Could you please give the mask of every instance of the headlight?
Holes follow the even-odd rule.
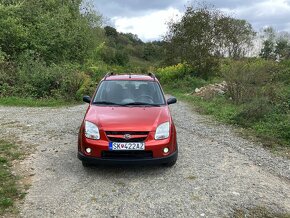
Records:
[[[93,139],[97,140],[100,139],[100,136],[98,127],[94,124],[88,121],[85,121],[85,134],[86,138]]]
[[[170,127],[169,122],[164,122],[166,123],[161,124],[157,127],[155,135],[155,139],[158,140],[165,139],[169,137],[169,133]]]

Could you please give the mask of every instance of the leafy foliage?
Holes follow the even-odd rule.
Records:
[[[44,1],[28,0],[23,2],[13,1],[4,1],[0,6],[0,26],[1,30],[0,35],[0,96],[12,96],[42,98],[56,97],[54,98],[76,99],[85,93],[91,93],[92,82],[89,73],[85,73],[81,66],[93,56],[97,48],[101,46],[104,39],[103,29],[101,27],[101,16],[97,14],[89,8],[82,8],[82,14],[80,11],[81,0],[72,1],[68,0],[59,1],[55,0]]]
[[[237,104],[251,101],[251,100],[265,96],[269,91],[269,89],[265,87],[270,86],[270,85],[278,68],[278,65],[274,62],[259,60],[255,61],[247,61],[231,62],[227,65],[223,65],[222,73],[224,77],[227,82],[229,91],[228,93],[232,100]]]
[[[217,21],[217,28],[221,35],[220,39],[218,40],[219,46],[217,49],[216,53],[222,56],[227,56],[234,59],[239,59],[245,57],[248,50],[252,45],[252,41],[255,34],[250,23],[245,20],[235,19],[230,17],[224,16]]]
[[[276,144],[290,145],[290,136],[289,132],[290,124],[290,97],[289,62],[284,62],[280,63],[256,59],[246,61],[234,62],[233,61],[224,66],[223,65],[224,78],[227,82],[229,89],[226,98],[223,99],[224,105],[231,103],[236,110],[235,116],[227,117],[227,122],[234,123],[247,128],[253,129],[257,135],[264,139],[264,143],[272,146]],[[222,108],[219,110],[227,110]]]
[[[190,69],[187,65],[183,64],[178,64],[176,65],[170,66],[156,69],[156,75],[161,83],[168,89],[177,89],[182,90],[186,92],[190,92],[195,88],[199,87],[207,83],[203,79],[197,78],[193,76]]]
[[[275,31],[272,27],[269,27],[265,29],[264,28],[262,36],[263,42],[261,50],[259,54],[261,58],[269,60],[277,60],[277,61],[289,59],[290,57],[290,37],[289,33],[280,33]]]
[[[171,63],[180,62],[188,64],[197,75],[206,79],[217,72],[219,69],[219,59],[221,56],[228,55],[235,58],[239,58],[244,56],[246,47],[250,45],[254,33],[250,24],[243,20],[237,20],[226,16],[216,9],[205,6],[195,8],[189,5],[181,21],[169,23],[169,32],[165,38],[168,43],[167,53],[171,59]]]
[[[130,33],[119,33],[115,28],[108,26],[104,28],[107,39],[105,45],[101,51],[101,59],[109,65],[113,65],[126,66],[132,65],[131,61],[132,57],[136,58],[144,62],[149,61],[154,63],[160,61],[163,57],[164,50],[162,42],[151,42],[145,43],[140,40],[137,35]]]
[[[91,18],[92,14],[81,14],[79,10],[80,1],[59,1],[53,0],[47,1],[27,0],[20,4],[0,5],[0,27],[5,31],[1,31],[0,40],[0,45],[4,53],[11,59],[16,59],[23,53],[32,53],[43,60],[47,63],[60,63],[66,61],[75,61],[82,63],[89,56],[92,49],[99,43],[95,36],[96,32],[101,31],[100,27],[96,25],[92,29]],[[99,21],[101,17],[97,17],[95,24]]]

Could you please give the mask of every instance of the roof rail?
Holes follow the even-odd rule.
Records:
[[[156,80],[156,76],[152,73],[151,72],[147,74],[154,79],[155,80]]]
[[[115,74],[112,72],[108,72],[105,76],[104,80],[108,79],[106,78],[113,75]]]

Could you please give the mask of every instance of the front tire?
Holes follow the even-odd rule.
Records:
[[[176,164],[178,157],[178,148],[177,150],[177,154],[175,158],[169,162],[163,164],[163,166],[168,167],[172,167]]]
[[[87,168],[93,166],[91,164],[85,161],[82,161],[82,163],[83,167]]]
[[[173,167],[176,163],[177,159],[174,160],[167,163],[164,163],[163,166],[168,167]]]

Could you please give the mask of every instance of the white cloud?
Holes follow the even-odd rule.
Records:
[[[166,23],[172,19],[176,19],[183,14],[177,9],[171,7],[165,10],[153,11],[149,12],[145,15],[136,17],[115,17],[111,20],[114,22],[114,25],[118,31],[126,33],[130,33],[137,34],[142,40],[147,41],[158,39],[167,32],[167,27]]]
[[[263,27],[267,26],[271,26],[278,30],[289,30],[289,23],[285,22],[289,19],[290,9],[290,0],[264,0],[266,1],[255,2],[247,6],[243,6],[230,9],[228,8],[223,8],[222,10],[230,14],[234,14],[235,18],[246,19],[258,30]]]
[[[269,1],[259,2],[247,7],[243,7],[237,10],[239,16],[246,16],[250,15],[260,19],[272,17],[278,17],[282,16],[287,15],[289,14],[290,8],[289,2],[288,2],[284,0],[267,0]]]
[[[177,16],[182,17],[181,6],[191,1],[183,0],[170,0],[166,6],[165,4],[165,9],[160,9],[162,5],[159,7],[150,5],[142,11],[140,7],[135,6],[129,9],[124,6],[125,10],[116,10],[121,12],[116,14],[111,20],[118,31],[127,33],[130,32],[138,35],[142,40],[147,41],[158,39],[161,39],[161,36],[165,34],[167,30],[166,22],[170,21],[170,19]],[[251,23],[256,31],[257,31],[266,26],[270,26],[279,31],[290,31],[290,22],[289,18],[290,10],[290,0],[258,0],[254,1],[248,0],[234,0],[236,1],[228,0],[223,1],[215,0],[208,0],[209,3],[216,3],[217,7],[229,15],[239,19],[245,19]],[[167,6],[171,4],[171,8]],[[127,10],[131,11],[129,14]],[[141,5],[143,4],[140,0]]]

